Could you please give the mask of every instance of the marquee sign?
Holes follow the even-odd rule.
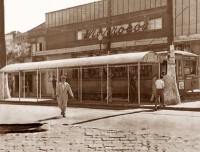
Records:
[[[155,19],[142,21],[132,23],[124,24],[116,26],[112,26],[111,29],[111,35],[115,35],[128,34],[133,33],[146,31],[158,29],[162,29],[162,18],[157,18],[159,19]],[[99,35],[101,35],[105,37],[108,35],[108,28],[104,27],[104,28],[93,29],[89,29],[83,30],[78,32],[78,40],[84,39],[97,38],[98,38]]]

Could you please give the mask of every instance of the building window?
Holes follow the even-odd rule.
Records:
[[[31,47],[32,52],[36,52],[36,44],[32,44]]]
[[[180,44],[176,46],[176,50],[179,50],[186,51],[190,52],[191,48],[190,49],[190,44]]]
[[[31,45],[31,48],[32,52],[43,51],[43,44],[41,43],[35,43]]]
[[[79,31],[77,35],[77,39],[79,40],[83,39],[83,32],[81,31]]]
[[[156,19],[150,20],[149,22],[148,29],[151,30],[162,29],[162,18],[158,18]]]
[[[39,43],[39,51],[42,51],[43,50],[43,46],[42,43]]]

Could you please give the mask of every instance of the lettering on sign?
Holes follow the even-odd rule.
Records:
[[[147,30],[148,25],[148,21],[144,21],[142,22],[138,22],[137,24],[133,23],[116,26],[111,27],[111,35],[119,35],[124,34],[133,33],[141,31],[143,31]],[[100,29],[84,30],[82,31],[83,35],[83,39],[88,38],[96,38],[101,34],[103,36],[107,36],[108,34],[108,28],[98,28]]]
[[[159,62],[159,56],[154,53],[149,53],[146,55],[145,56],[143,60],[146,62]]]
[[[124,24],[122,25],[112,26],[111,29],[110,34],[114,36],[119,35],[125,34],[129,34],[139,32],[147,31],[151,30],[162,29],[162,18],[157,18],[155,19],[142,21],[131,23]],[[97,38],[98,38],[99,35],[101,35],[105,37],[108,36],[108,31],[109,31],[108,27],[100,27],[102,28],[94,29],[87,29],[79,31],[78,32],[78,40],[84,39]]]
[[[118,35],[132,33],[143,31],[147,30],[148,28],[148,23],[150,22],[146,21],[141,21],[143,22],[132,23],[120,25],[111,27],[111,35]],[[106,37],[108,34],[108,28],[101,28],[97,29],[85,30],[80,31],[82,35],[81,34],[81,38],[80,36],[79,39],[96,38],[101,34],[101,35]]]

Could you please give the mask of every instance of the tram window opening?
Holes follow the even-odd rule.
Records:
[[[78,69],[72,69],[72,78],[77,79],[78,77]]]
[[[101,68],[85,68],[83,69],[82,70],[82,74],[83,78],[87,79],[88,78],[100,78],[101,76]],[[73,69],[72,72],[72,78],[76,78],[74,79],[78,78],[78,69]]]
[[[160,73],[161,75],[166,74],[167,74],[167,62],[168,61],[164,60],[163,61],[161,64],[160,69]]]
[[[184,61],[184,74],[186,75],[195,74],[196,76],[197,72],[196,70],[197,62],[196,61]]]
[[[177,76],[181,76],[182,74],[182,62],[183,61],[179,60],[174,61],[176,62],[176,74]]]

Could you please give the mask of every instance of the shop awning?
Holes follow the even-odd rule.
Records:
[[[46,61],[36,62],[23,63],[11,64],[6,66],[0,70],[0,72],[8,72],[29,71],[46,69],[63,68],[74,68],[82,66],[86,67],[89,66],[95,66],[106,65],[129,64],[141,62],[142,63],[154,63],[159,62],[159,58],[156,52],[136,52],[135,53],[117,54],[113,55],[99,56],[90,57],[76,58],[65,59],[57,60]]]

